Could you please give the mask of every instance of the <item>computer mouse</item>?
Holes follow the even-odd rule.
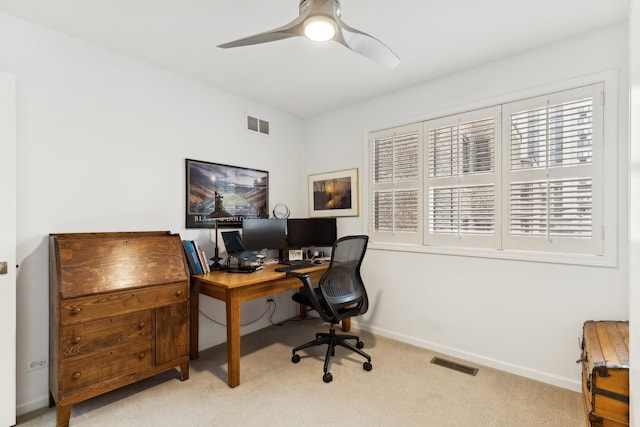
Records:
[[[316,264],[323,264],[323,261],[318,259],[319,260],[314,260],[313,263]]]

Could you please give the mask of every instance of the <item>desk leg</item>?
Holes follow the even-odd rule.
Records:
[[[240,383],[240,343],[241,339],[240,322],[240,302],[239,295],[232,289],[227,291],[226,304],[227,332],[227,351],[228,373],[228,383],[229,387],[237,387]]]
[[[199,296],[200,286],[192,278],[190,286],[190,359],[194,360],[199,358],[199,317]]]

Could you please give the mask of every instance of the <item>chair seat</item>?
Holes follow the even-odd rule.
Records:
[[[297,292],[292,295],[292,300],[300,304],[307,306],[307,310],[314,310],[315,308],[307,292]],[[318,288],[315,289],[317,293],[319,302],[323,309],[327,309],[326,302],[322,298],[320,292]]]
[[[292,299],[297,303],[311,307],[313,306],[310,298],[307,292],[297,292],[292,295]],[[319,290],[317,294],[320,294]]]

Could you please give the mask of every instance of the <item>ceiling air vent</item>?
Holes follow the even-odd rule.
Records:
[[[270,130],[269,129],[269,122],[264,120],[258,119],[258,118],[247,115],[246,126],[247,131],[259,133],[265,135],[269,135]]]

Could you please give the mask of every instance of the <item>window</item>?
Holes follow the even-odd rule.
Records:
[[[465,245],[488,247],[494,247],[498,214],[496,205],[497,189],[496,146],[500,138],[499,129],[499,120],[500,109],[495,107],[423,122],[426,137],[428,173],[424,177],[424,185],[427,196],[427,213],[424,240],[425,244],[435,244],[452,246]]]
[[[505,160],[503,168],[503,184],[505,197],[503,211],[508,213],[503,226],[503,248],[508,249],[528,249],[564,252],[602,254],[601,228],[602,192],[602,126],[601,84],[508,104],[504,106],[505,127],[503,131],[508,137],[509,144],[505,148]]]
[[[412,243],[429,246],[485,248],[601,255],[603,250],[603,115],[603,83],[434,119],[408,126],[372,133],[369,140],[370,166],[370,233],[374,242]]]
[[[370,198],[373,227],[378,241],[390,241],[406,243],[418,243],[421,215],[420,209],[421,203],[420,167],[421,151],[420,142],[422,138],[421,125],[413,125],[377,133],[370,141],[371,179],[372,194]]]

